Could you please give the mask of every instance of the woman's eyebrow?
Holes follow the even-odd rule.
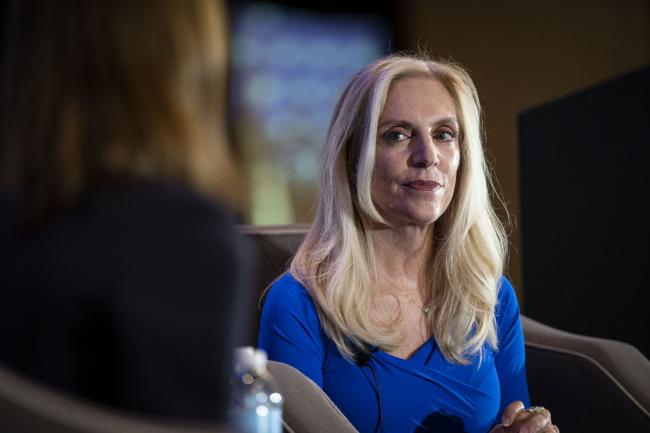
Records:
[[[459,128],[459,124],[456,118],[452,117],[445,117],[434,122],[435,125],[448,124],[452,124],[455,128]]]
[[[414,126],[412,123],[405,120],[393,119],[389,119],[382,122],[378,125],[379,129],[389,125],[392,126],[400,126],[404,127],[411,128]]]
[[[400,126],[409,128],[413,128],[415,125],[409,121],[397,119],[388,119],[381,122],[378,126],[379,128],[383,128],[387,126]],[[435,120],[431,125],[436,126],[447,124],[451,124],[453,126],[458,130],[459,124],[456,118],[452,117],[445,117],[440,119]]]

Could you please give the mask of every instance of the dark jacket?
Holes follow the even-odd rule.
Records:
[[[243,248],[228,213],[216,204],[174,185],[142,184],[98,192],[37,230],[22,234],[16,231],[5,210],[0,218],[1,284],[0,313],[0,361],[52,387],[114,406],[161,416],[211,421],[222,421],[226,415],[231,352],[239,326],[236,322],[246,272]]]

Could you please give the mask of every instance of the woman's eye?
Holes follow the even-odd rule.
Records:
[[[388,131],[388,132],[384,134],[384,138],[389,141],[392,142],[398,142],[406,139],[409,138],[408,135],[402,132],[398,131]]]
[[[434,135],[434,139],[438,140],[439,141],[449,142],[454,140],[456,136],[454,132],[445,130],[439,130],[441,131],[437,131]]]

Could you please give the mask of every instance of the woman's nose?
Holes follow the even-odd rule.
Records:
[[[429,168],[433,166],[437,166],[439,162],[439,156],[432,138],[429,136],[420,135],[416,141],[415,139],[413,152],[411,156],[413,165],[422,168]]]

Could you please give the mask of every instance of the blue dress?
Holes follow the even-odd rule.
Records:
[[[501,279],[496,312],[499,343],[499,350],[495,352],[486,345],[482,362],[474,355],[467,366],[447,362],[441,354],[433,337],[426,342],[408,359],[402,359],[380,350],[373,351],[369,361],[376,376],[376,383],[369,365],[360,366],[344,358],[322,329],[312,300],[305,288],[287,273],[272,286],[265,301],[260,325],[259,346],[268,352],[269,359],[286,363],[295,367],[321,387],[360,433],[380,432],[378,425],[378,389],[381,402],[383,432],[388,433],[419,433],[423,432],[486,433],[499,422],[504,408],[514,400],[522,400],[527,407],[529,399],[525,370],[524,342],[517,300],[513,287],[506,278]]]

